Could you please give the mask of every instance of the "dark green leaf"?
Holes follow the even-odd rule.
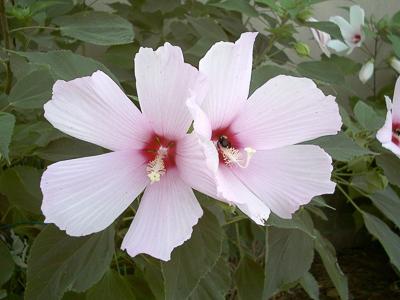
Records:
[[[0,112],[0,154],[6,158],[8,161],[9,157],[9,145],[11,141],[11,137],[12,137],[15,124],[15,119],[14,115],[8,113],[2,112]]]
[[[165,0],[161,1],[157,0],[149,0],[145,1],[142,7],[143,12],[148,12],[153,13],[157,11],[161,11],[163,13],[167,13],[172,11],[177,8],[181,4],[179,0]]]
[[[43,70],[34,71],[19,80],[14,87],[13,87],[9,96],[9,101],[12,106],[19,108],[25,109],[29,109],[42,108],[44,104],[51,98],[52,88],[54,80],[48,70],[45,69]]]
[[[378,156],[377,155],[376,160],[377,164],[384,170],[385,175],[388,179],[390,183],[394,184],[400,187],[400,172],[399,174],[400,166],[400,162],[399,158],[391,154],[382,154]]]
[[[304,290],[305,290],[311,299],[315,300],[319,300],[319,288],[318,283],[314,277],[311,273],[307,272],[299,281]]]
[[[127,278],[123,277],[114,271],[113,270],[109,270],[98,283],[96,283],[93,287],[89,289],[87,293],[86,300],[111,300],[109,299],[118,300],[134,300],[136,299],[129,282]]]
[[[327,61],[311,61],[307,62],[303,62],[297,65],[297,71],[302,75],[309,78],[327,83],[336,84],[344,84],[344,77],[340,69],[336,65],[331,63]]]
[[[4,194],[7,197],[10,204],[23,210],[36,214],[40,214],[40,208],[42,196],[39,186],[42,171],[28,166],[16,166],[1,173],[0,180],[0,193]]]
[[[303,209],[295,213],[291,219],[283,219],[272,213],[271,213],[269,218],[267,224],[278,228],[285,229],[297,229],[302,231],[307,234],[312,238],[314,238],[313,231],[314,228],[312,220],[308,212]]]
[[[133,41],[134,35],[133,29],[131,23],[119,16],[104,12],[88,11],[84,11],[75,14],[56,18],[53,22],[60,26],[61,34],[67,36],[93,44],[106,46],[131,43]]]
[[[372,201],[377,208],[388,218],[395,223],[398,228],[400,228],[400,198],[396,192],[392,188],[388,186],[385,190],[379,191],[369,196]]]
[[[393,48],[394,51],[397,57],[400,57],[400,37],[399,37],[396,35],[389,35],[388,37],[391,42],[392,42]]]
[[[302,231],[295,229],[283,229],[271,227],[267,230],[266,254],[265,273],[265,281],[264,286],[263,299],[268,299],[286,285],[296,281],[303,277],[310,268],[314,256],[313,239]]]
[[[28,261],[27,280],[27,285],[25,295],[25,299],[34,300],[50,299],[54,300],[61,299],[64,293],[70,290],[78,292],[84,291],[100,280],[108,268],[114,252],[114,229],[111,227],[101,232],[84,237],[70,237],[52,225],[48,225],[38,236],[33,243]]]
[[[339,295],[342,300],[345,300],[349,299],[348,284],[346,276],[343,273],[337,261],[335,250],[331,243],[326,239],[317,231],[315,229],[315,234],[317,238],[315,240],[314,246],[321,258],[325,268]]]
[[[165,294],[165,299],[188,299],[197,289],[202,287],[199,284],[202,278],[209,275],[217,263],[220,257],[222,249],[222,230],[215,216],[209,212],[205,211],[199,222],[194,228],[191,239],[173,251],[171,260],[162,264],[162,269],[164,278]]]
[[[292,75],[294,74],[290,71],[285,69],[278,66],[272,65],[263,65],[257,68],[252,72],[251,85],[250,89],[251,93],[261,86],[269,80],[274,77],[280,75]]]
[[[320,22],[307,22],[306,25],[310,27],[314,28],[323,32],[325,32],[331,35],[332,38],[342,40],[342,36],[340,30],[340,29],[335,23],[327,21],[322,21]]]
[[[372,107],[368,105],[364,102],[362,101],[358,101],[354,108],[354,114],[356,119],[360,124],[365,129],[373,131],[378,129],[382,127],[384,123],[384,118],[379,116]]]
[[[262,267],[256,262],[252,258],[245,256],[240,262],[235,273],[235,282],[237,287],[239,299],[244,300],[257,300],[262,299],[263,288],[264,282],[264,272]]]
[[[209,3],[209,6],[210,5],[222,8],[229,11],[235,11],[251,17],[256,17],[258,16],[258,12],[254,8],[254,7],[249,4],[249,1],[245,0],[224,0],[214,3]]]
[[[385,223],[378,218],[370,214],[363,212],[364,221],[366,226],[368,230],[374,237],[378,239],[384,248],[390,259],[391,263],[395,266],[398,271],[400,271],[400,237],[393,232]]]
[[[1,240],[0,241],[0,287],[10,279],[13,273],[14,269],[14,262],[11,254],[6,244]]]
[[[359,156],[375,154],[367,149],[361,147],[345,134],[340,131],[337,135],[329,136],[322,137],[311,141],[306,142],[306,144],[312,144],[317,145],[323,148],[328,154],[332,156],[333,159],[346,162],[351,160]]]

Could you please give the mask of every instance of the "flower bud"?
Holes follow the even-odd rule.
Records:
[[[310,49],[308,45],[304,43],[300,42],[299,42],[295,44],[294,47],[296,51],[299,56],[304,56],[308,57],[310,54]]]
[[[369,61],[364,64],[360,70],[359,74],[359,78],[362,83],[364,84],[372,77],[374,70],[374,61],[375,60],[371,59]]]
[[[392,57],[389,62],[392,68],[400,74],[400,59],[399,61],[396,57]]]

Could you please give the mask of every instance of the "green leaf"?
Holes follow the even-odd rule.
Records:
[[[42,52],[18,52],[18,54],[28,59],[32,63],[44,65],[50,67],[50,71],[54,78],[54,79],[71,80],[75,78],[90,75],[96,71],[101,70],[107,74],[116,82],[118,82],[113,74],[101,63],[90,58],[79,55],[67,50],[54,50],[56,51]]]
[[[292,75],[294,74],[290,71],[285,69],[278,66],[272,65],[263,65],[259,67],[258,67],[252,72],[251,85],[250,89],[251,93],[261,86],[269,80],[274,77],[280,75]]]
[[[219,2],[213,3],[208,3],[208,5],[210,5],[222,8],[229,11],[235,11],[251,17],[256,17],[260,14],[258,14],[257,10],[253,9],[255,8],[249,4],[249,1],[245,0],[224,0]]]
[[[215,42],[222,41],[228,41],[228,38],[226,34],[213,18],[208,17],[208,18],[202,17],[204,18],[198,18],[188,17],[189,22],[194,28],[201,38],[206,38],[211,41]]]
[[[4,194],[7,197],[10,204],[18,208],[35,214],[40,214],[41,212],[40,208],[42,197],[42,195],[39,187],[42,171],[29,166],[15,166],[17,167],[10,168],[1,173],[0,180],[0,193]]]
[[[50,100],[52,92],[52,88],[54,81],[49,71],[44,69],[44,70],[33,71],[24,77],[19,80],[12,89],[9,96],[9,101],[11,105],[17,108],[27,109],[31,109],[42,108],[45,103]]]
[[[363,212],[363,216],[366,227],[371,234],[380,241],[385,250],[389,257],[392,264],[396,267],[397,271],[400,271],[400,237],[393,232],[385,223],[378,218],[370,214]]]
[[[62,16],[53,20],[54,23],[60,26],[61,34],[70,37],[93,44],[105,46],[131,43],[134,38],[134,32],[131,23],[119,16],[104,12],[92,11],[84,11],[72,15]]]
[[[374,131],[382,127],[384,123],[384,118],[379,116],[372,107],[368,105],[364,102],[362,101],[358,101],[354,108],[354,114],[356,119],[362,127],[368,130]]]
[[[311,273],[307,272],[300,280],[299,282],[300,284],[307,293],[311,299],[315,300],[319,300],[319,287],[318,283],[314,277]]]
[[[2,112],[0,112],[0,154],[6,158],[8,161],[9,159],[9,147],[15,124],[15,119],[14,115],[8,113]]]
[[[385,175],[388,179],[390,183],[394,184],[400,187],[400,176],[399,172],[400,168],[400,162],[399,158],[391,154],[382,154],[376,157],[376,161],[377,165],[381,167],[384,171]]]
[[[136,299],[129,282],[127,278],[123,277],[114,271],[110,270],[106,272],[102,279],[91,288],[87,292],[86,300],[108,300],[112,299],[119,300],[134,300]]]
[[[327,21],[321,21],[319,22],[306,22],[305,24],[310,27],[321,31],[330,34],[332,38],[342,40],[342,36],[340,30],[340,29],[335,23]]]
[[[397,57],[400,57],[400,37],[399,37],[396,35],[391,34],[391,35],[388,36],[389,40],[392,42],[393,48],[394,51]]]
[[[58,161],[76,158],[88,156],[100,155],[105,153],[101,147],[80,140],[68,138],[62,138],[51,142],[44,148],[38,149],[33,153],[43,159],[55,162]]]
[[[349,299],[348,284],[346,276],[343,273],[337,261],[335,250],[331,243],[326,239],[315,229],[315,234],[317,238],[315,240],[314,246],[316,250],[319,254],[321,258],[325,268],[341,299],[345,300]]]
[[[159,11],[163,13],[167,13],[172,11],[181,5],[180,1],[178,0],[165,0],[161,1],[157,0],[148,0],[143,3],[142,10],[144,12],[148,12],[153,13],[157,11]]]
[[[326,60],[336,65],[340,70],[344,76],[352,75],[358,73],[361,67],[361,64],[356,62],[353,60],[349,58],[343,56],[339,56],[334,54],[329,58],[324,58],[324,60]]]
[[[311,61],[307,62],[303,62],[297,65],[297,71],[302,75],[309,78],[323,82],[333,84],[344,84],[344,77],[340,69],[336,65],[331,63],[328,61]]]
[[[264,272],[262,267],[255,261],[251,257],[246,256],[241,259],[239,264],[235,273],[235,282],[237,287],[239,299],[244,300],[257,300],[262,299],[263,288],[264,282]]]
[[[10,279],[13,273],[14,269],[14,261],[10,252],[6,244],[0,239],[0,287]]]
[[[348,162],[357,157],[366,155],[375,154],[367,149],[361,147],[345,134],[340,131],[337,135],[329,136],[322,137],[311,141],[306,142],[305,144],[310,144],[317,145],[323,148],[332,158],[336,160]]]
[[[114,236],[115,232],[112,226],[98,233],[83,237],[70,237],[52,225],[48,225],[37,237],[33,243],[28,261],[27,280],[25,299],[35,300],[50,299],[55,300],[60,299],[66,291],[83,292],[101,279],[108,268],[114,252]]]
[[[305,209],[301,209],[293,215],[292,219],[284,219],[279,217],[273,213],[271,213],[267,222],[268,225],[283,229],[297,229],[302,231],[307,234],[312,238],[314,238],[314,234],[313,232],[314,226],[311,217]]]
[[[369,197],[377,208],[399,228],[400,228],[400,198],[396,192],[389,186],[385,190],[379,191],[369,196]]]
[[[298,280],[305,275],[310,268],[314,257],[313,239],[302,231],[295,229],[283,229],[271,227],[267,229],[267,235],[265,263],[265,277],[264,290],[262,299],[268,299],[285,286]]]
[[[230,272],[229,267],[225,260],[221,256],[212,269],[205,277],[201,278],[197,288],[193,292],[190,296],[190,300],[201,300],[205,299],[220,300],[225,300],[230,287]]]
[[[186,299],[196,292],[196,289],[201,288],[199,284],[202,278],[210,274],[220,258],[222,249],[222,230],[215,216],[206,211],[194,228],[191,239],[173,251],[172,256],[170,261],[162,263],[162,270],[164,279],[165,295],[165,300],[174,299]]]

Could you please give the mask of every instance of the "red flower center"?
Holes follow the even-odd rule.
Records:
[[[400,146],[400,123],[393,123],[392,128],[392,142],[398,146]]]
[[[360,42],[361,38],[361,35],[357,33],[357,34],[354,35],[352,39],[352,42],[356,44],[359,42]]]

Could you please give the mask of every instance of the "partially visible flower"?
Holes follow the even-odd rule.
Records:
[[[155,51],[149,48],[141,48],[135,58],[135,69],[136,85],[141,111],[133,104],[114,81],[100,70],[89,76],[67,81],[58,80],[54,85],[52,99],[44,105],[46,119],[56,128],[76,138],[96,144],[112,151],[106,154],[63,161],[50,165],[44,173],[41,180],[41,187],[43,194],[42,209],[46,223],[54,223],[68,234],[74,236],[81,236],[101,231],[109,226],[131,203],[144,190],[139,207],[131,225],[123,240],[121,248],[126,250],[132,257],[142,252],[163,260],[169,260],[172,250],[190,238],[193,227],[203,213],[191,187],[185,182],[187,176],[194,176],[185,170],[186,163],[203,169],[205,159],[200,148],[194,148],[193,137],[186,133],[193,121],[185,103],[190,96],[194,102],[198,101],[197,92],[203,93],[204,78],[195,68],[184,62],[181,49],[167,43]]]
[[[330,51],[327,46],[328,46],[328,42],[331,40],[331,36],[327,33],[310,27],[310,29],[312,33],[314,38],[318,44],[322,52],[328,57],[332,56],[331,55]],[[319,21],[314,18],[309,18],[308,22],[317,22]]]
[[[392,68],[399,73],[400,73],[400,59],[399,61],[396,57],[392,57],[389,62]]]
[[[391,151],[400,158],[400,76],[397,80],[394,91],[393,100],[393,104],[389,97],[385,96],[386,103],[387,109],[387,113],[385,123],[383,127],[378,131],[376,137],[381,142],[383,147]]]
[[[290,218],[300,205],[308,203],[314,196],[333,192],[336,184],[331,181],[332,159],[324,150],[317,146],[296,144],[322,136],[335,134],[340,130],[341,122],[338,107],[333,96],[325,96],[310,79],[287,76],[278,76],[270,80],[259,88],[248,98],[251,75],[253,46],[257,33],[243,33],[235,43],[217,42],[200,61],[199,70],[208,77],[210,88],[201,107],[192,101],[187,101],[194,118],[194,130],[207,158],[207,164],[209,172],[208,178],[213,178],[217,188],[212,196],[236,205],[258,224],[264,224],[271,211],[283,218]],[[191,183],[196,189],[205,193],[212,192],[212,180],[199,180],[194,176]]]
[[[335,16],[330,18],[330,21],[338,25],[340,29],[344,42],[337,40],[330,40],[327,46],[339,52],[347,50],[347,54],[350,54],[355,47],[360,47],[364,39],[364,34],[362,30],[364,23],[365,13],[363,9],[358,5],[350,6],[350,22],[346,21],[345,19],[340,16]]]
[[[360,81],[364,84],[371,78],[374,72],[374,61],[375,60],[371,59],[365,63],[361,68],[359,73],[359,77]]]

